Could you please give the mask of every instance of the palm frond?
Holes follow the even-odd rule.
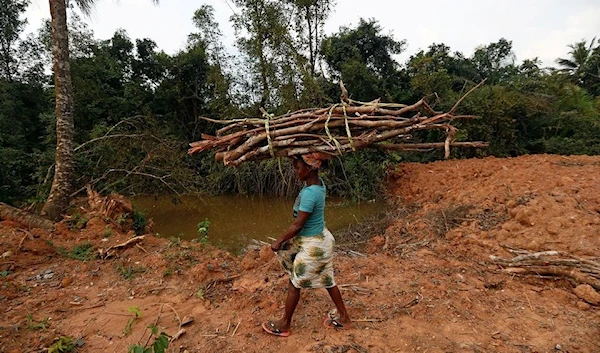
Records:
[[[576,69],[578,66],[574,61],[567,59],[562,58],[558,58],[556,61],[556,63],[566,68],[571,69]]]
[[[81,10],[84,15],[89,16],[90,16],[93,8],[95,4],[96,0],[75,0],[77,7]]]
[[[84,15],[89,16],[91,15],[91,12],[94,6],[95,6],[96,0],[74,0],[80,10],[81,10]],[[158,5],[160,2],[160,0],[151,0],[154,5]]]

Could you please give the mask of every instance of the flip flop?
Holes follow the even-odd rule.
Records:
[[[333,319],[329,317],[326,317],[323,322],[324,327],[329,328],[329,329],[334,328],[339,330],[344,329],[346,329],[346,327],[338,321],[336,320],[338,319]]]
[[[264,322],[262,323],[262,327],[265,332],[270,334],[273,335],[281,337],[286,337],[290,336],[291,332],[289,330],[287,331],[283,331],[276,327],[272,320],[268,322]]]

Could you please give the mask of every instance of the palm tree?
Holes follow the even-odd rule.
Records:
[[[577,84],[582,84],[587,75],[591,74],[589,70],[593,60],[596,55],[593,47],[597,38],[593,38],[588,46],[585,40],[567,46],[572,49],[568,52],[571,57],[567,59],[563,58],[556,59],[556,62],[563,67],[562,71],[569,73],[575,80]]]
[[[73,109],[73,95],[70,66],[66,5],[66,0],[49,0],[51,17],[53,64],[55,89],[56,112],[56,127],[57,145],[55,157],[55,172],[49,196],[42,210],[42,214],[52,220],[59,220],[68,206],[71,189],[71,180],[74,167],[74,145],[73,136],[74,132]],[[90,13],[95,0],[74,0],[85,15]],[[159,0],[151,0],[156,4]]]

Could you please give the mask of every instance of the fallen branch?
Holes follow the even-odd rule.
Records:
[[[591,286],[597,290],[600,290],[600,281],[585,275],[576,269],[571,269],[571,270],[554,267],[538,267],[533,266],[525,268],[513,267],[503,269],[503,272],[514,274],[525,274],[542,275],[560,277],[564,277],[569,278],[581,284],[587,284]]]
[[[350,321],[355,322],[382,322],[383,320],[384,319],[374,318],[372,319],[353,319]]]
[[[522,250],[506,249],[509,251],[518,255],[511,259],[504,259],[490,254],[490,258],[493,262],[503,267],[502,271],[513,274],[527,274],[542,275],[568,278],[582,284],[588,284],[598,290],[600,290],[600,262],[595,258],[586,259],[574,256],[563,252],[555,251],[545,251],[532,253]]]
[[[108,248],[104,251],[100,250],[100,254],[102,258],[106,258],[110,256],[110,251],[127,247],[127,246],[141,242],[145,237],[143,234],[142,236],[138,236],[130,239],[123,243],[118,244],[110,247]]]
[[[206,291],[215,285],[221,283],[226,283],[231,281],[242,276],[241,274],[238,274],[233,276],[222,278],[218,278],[211,281],[205,286]]]

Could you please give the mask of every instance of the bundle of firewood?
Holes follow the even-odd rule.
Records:
[[[203,141],[190,143],[189,155],[211,149],[216,149],[215,159],[223,161],[225,165],[236,166],[244,162],[287,156],[294,156],[317,151],[333,155],[338,155],[364,148],[417,151],[444,147],[448,158],[452,146],[473,147],[487,147],[487,142],[455,142],[454,137],[458,130],[450,124],[453,120],[475,118],[471,115],[455,115],[455,110],[463,99],[471,92],[480,86],[482,82],[460,99],[449,112],[437,112],[423,99],[411,105],[388,103],[382,103],[378,100],[370,102],[359,102],[349,99],[347,92],[341,83],[342,92],[341,103],[325,108],[312,108],[297,111],[278,116],[274,116],[261,109],[264,117],[226,120],[203,119],[210,122],[227,125],[217,131],[215,136],[202,134]],[[433,143],[411,143],[412,134],[418,130],[442,130],[446,136],[445,142]]]

